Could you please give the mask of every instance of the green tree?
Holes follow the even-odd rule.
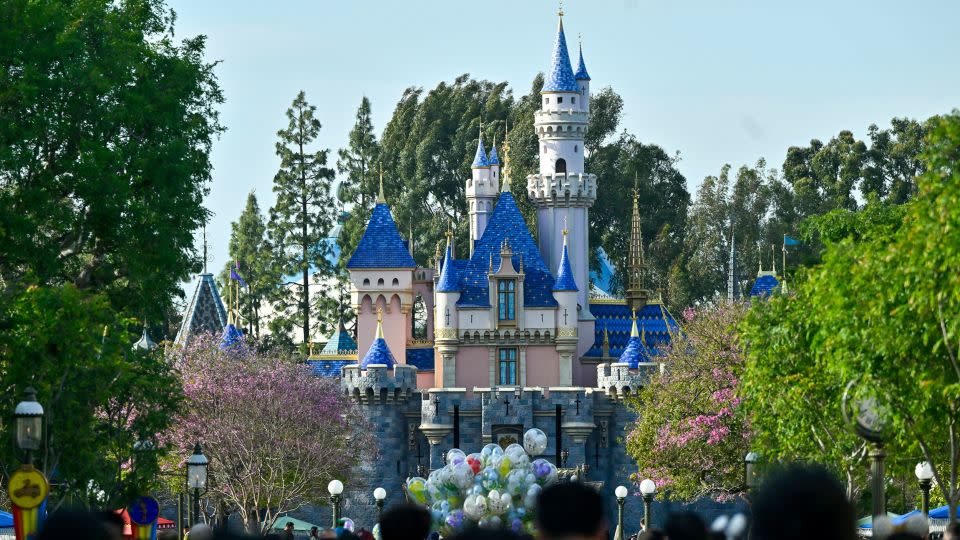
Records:
[[[174,16],[161,0],[130,2],[90,2],[10,0],[0,13],[0,124],[0,262],[0,281],[7,284],[21,281],[48,284],[71,283],[82,289],[105,292],[114,307],[153,321],[161,320],[173,297],[181,294],[179,284],[198,264],[192,236],[208,216],[201,203],[210,178],[209,152],[213,140],[222,130],[215,107],[224,101],[211,64],[204,62],[205,37],[174,41]]]
[[[263,303],[268,298],[275,295],[280,283],[280,278],[272,261],[272,250],[266,235],[267,228],[255,194],[250,192],[246,204],[237,221],[231,223],[231,236],[229,242],[229,252],[230,258],[220,276],[221,283],[233,286],[237,282],[230,280],[230,271],[239,263],[239,272],[248,286],[242,289],[239,296],[239,314],[247,329],[247,334],[255,338],[260,337],[260,310]]]
[[[117,316],[105,295],[82,291],[70,284],[61,286],[9,287],[0,298],[0,386],[3,410],[13,410],[28,385],[34,387],[45,412],[44,442],[34,461],[56,483],[50,499],[53,509],[62,504],[80,504],[100,508],[118,508],[154,486],[159,459],[170,449],[157,435],[167,429],[179,410],[182,393],[178,377],[159,350],[144,354],[130,351],[135,336],[125,331],[133,321]],[[12,444],[0,445],[0,471],[6,480],[21,458]],[[12,423],[0,423],[0,436],[13,441]]]
[[[328,149],[313,151],[308,148],[318,136],[321,126],[315,115],[316,107],[309,104],[301,90],[287,111],[288,126],[278,132],[279,140],[276,144],[276,152],[282,162],[274,180],[273,190],[277,196],[276,204],[271,208],[268,229],[275,252],[277,266],[284,275],[296,274],[302,278],[299,287],[281,287],[276,303],[280,311],[298,310],[297,317],[281,317],[281,323],[302,327],[303,344],[310,342],[312,333],[310,291],[311,274],[329,275],[333,269],[326,259],[331,247],[325,242],[335,218],[335,209],[330,192],[334,171],[326,166]]]
[[[951,521],[960,497],[958,486],[960,431],[957,424],[960,405],[960,278],[955,269],[960,256],[960,111],[931,121],[922,156],[926,172],[917,179],[917,194],[908,204],[905,217],[899,224],[883,216],[872,228],[858,230],[858,234],[827,245],[822,264],[811,269],[795,288],[795,297],[777,299],[757,308],[756,329],[750,331],[748,373],[757,373],[749,387],[769,384],[770,373],[789,350],[783,339],[799,342],[795,356],[804,379],[817,379],[834,388],[830,401],[820,400],[818,413],[826,417],[822,407],[838,408],[840,388],[857,379],[856,388],[873,396],[883,405],[889,452],[930,461],[940,490],[951,509]],[[781,426],[801,427],[791,416],[777,418]],[[752,402],[760,409],[770,394],[762,393]]]
[[[355,123],[348,136],[348,147],[339,150],[339,159],[337,163],[337,170],[342,175],[338,195],[340,202],[356,205],[367,210],[372,208],[378,188],[376,167],[379,154],[379,148],[371,117],[371,105],[369,99],[364,95],[357,111]]]

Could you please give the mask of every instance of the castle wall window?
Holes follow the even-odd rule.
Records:
[[[558,104],[563,103],[563,98],[562,96],[558,96],[557,98],[557,102]]]
[[[427,335],[427,310],[422,296],[418,294],[415,299],[413,304],[412,323],[412,335],[414,339],[426,339]]]
[[[503,385],[517,385],[517,348],[501,348],[498,352],[498,384]]]
[[[399,286],[399,279],[397,278],[393,278],[392,283],[393,286]]]
[[[379,278],[377,282],[378,287],[379,286],[383,286],[384,284],[384,280],[383,278]]]
[[[498,295],[498,321],[515,321],[516,296],[516,282],[513,280],[500,280],[497,285]]]
[[[572,104],[576,104],[576,97],[571,97]]]
[[[567,173],[567,169],[565,159],[561,158],[556,160],[555,165],[555,173]]]
[[[370,280],[368,279],[364,279],[363,282],[363,286],[369,286],[370,284]]]

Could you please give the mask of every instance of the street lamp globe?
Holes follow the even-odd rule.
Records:
[[[193,452],[187,461],[187,479],[188,487],[192,489],[202,491],[206,489],[207,483],[207,476],[209,460],[203,453],[200,444],[196,442]]]
[[[930,481],[933,477],[933,472],[930,463],[926,461],[918,462],[915,468],[915,474],[918,480],[923,481]]]
[[[39,450],[42,439],[42,423],[44,412],[43,408],[36,400],[36,390],[29,386],[25,391],[25,399],[16,405],[14,416],[16,421],[16,440],[20,449],[29,452]]]
[[[757,468],[756,466],[759,461],[759,455],[755,452],[752,451],[747,453],[744,459],[745,471],[745,481],[747,488],[751,489],[756,487],[757,481]]]
[[[339,480],[334,479],[329,482],[327,488],[328,486],[328,491],[330,495],[335,496],[340,495],[343,491],[344,487],[343,483]]]
[[[615,490],[615,496],[618,498],[626,498],[628,494],[628,490],[625,486],[619,485]]]
[[[639,488],[642,495],[647,496],[652,495],[656,493],[656,484],[650,479],[644,479],[640,484]]]
[[[385,489],[381,487],[377,487],[373,493],[375,500],[379,501],[383,501],[386,497],[387,493]],[[342,486],[341,489],[342,491]]]

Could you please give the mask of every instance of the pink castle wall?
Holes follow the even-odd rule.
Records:
[[[578,321],[578,335],[580,336],[577,350],[577,354],[573,361],[573,382],[575,386],[595,387],[597,380],[596,364],[581,364],[580,359],[590,348],[595,340],[595,329],[596,321]]]
[[[489,359],[487,347],[462,347],[457,351],[456,360],[456,370],[455,385],[458,387],[464,387],[471,391],[473,387],[487,387],[490,385],[489,376]]]
[[[526,347],[526,386],[545,386],[543,387],[556,386],[559,384],[559,374],[558,353],[554,347]]]
[[[399,296],[394,294],[388,302],[383,295],[378,295],[375,302],[367,294],[362,298],[360,310],[357,315],[358,332],[358,358],[361,362],[370,347],[375,336],[377,321],[377,308],[383,309],[383,327],[385,339],[397,363],[405,364],[405,353],[407,336],[405,330],[409,327],[408,320],[409,314],[401,313]]]
[[[434,383],[435,381],[435,373],[432,371],[420,371],[418,370],[416,375],[417,381],[417,388],[432,388],[436,386]]]

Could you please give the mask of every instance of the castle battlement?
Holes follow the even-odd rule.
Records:
[[[364,372],[359,365],[350,365],[342,367],[341,387],[346,395],[361,403],[372,404],[401,403],[405,402],[417,388],[416,376],[417,368],[411,365],[401,364],[395,365],[392,375],[385,364],[370,364]]]
[[[542,139],[583,139],[586,132],[589,115],[586,111],[570,109],[556,110],[548,109],[536,111],[534,115],[537,135]]]
[[[537,207],[559,204],[555,202],[558,197],[562,202],[565,197],[571,197],[571,203],[580,203],[591,205],[597,198],[597,178],[595,174],[571,173],[537,174],[527,175],[527,187],[528,195]]]
[[[622,398],[635,393],[648,382],[652,374],[660,369],[660,364],[653,362],[640,363],[636,370],[631,370],[628,363],[597,364],[597,387],[606,392],[608,396],[615,399]]]

